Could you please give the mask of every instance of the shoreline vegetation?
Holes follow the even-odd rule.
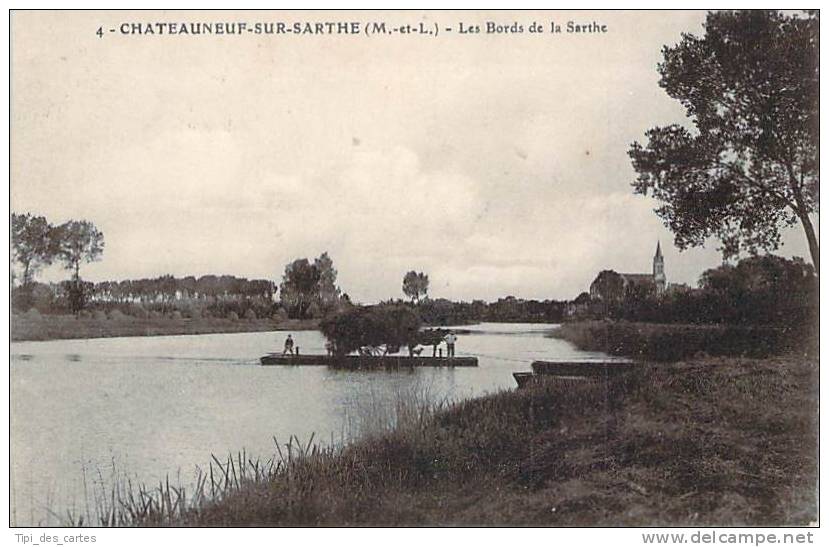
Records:
[[[607,382],[546,379],[534,386],[436,406],[414,396],[397,401],[395,418],[369,431],[354,442],[335,447],[292,439],[288,444],[276,442],[277,454],[269,462],[251,461],[240,453],[215,462],[200,477],[195,492],[163,484],[151,490],[118,483],[110,492],[99,492],[95,515],[71,516],[68,524],[205,526],[516,525],[553,526],[748,526],[809,525],[817,520],[818,358],[789,353],[758,358],[742,356],[706,356],[699,353],[673,362],[639,361],[633,371]],[[582,332],[586,325],[572,324],[571,331]]]
[[[77,317],[73,315],[54,315],[14,314],[10,320],[11,342],[147,336],[185,335],[252,332],[316,330],[320,321],[316,319],[238,319],[216,318],[145,318],[122,317],[117,319],[104,317]]]
[[[672,362],[699,356],[737,356],[764,358],[784,354],[798,353],[807,358],[818,356],[818,341],[817,324],[784,327],[763,325],[728,325],[706,324],[699,325],[647,323],[618,320],[587,320],[565,323],[550,333],[550,337],[566,340],[581,350],[602,352],[612,355],[659,362]]]
[[[817,520],[817,361],[788,357],[763,359],[707,357],[669,364],[644,363],[634,372],[610,383],[546,381],[527,389],[508,391],[434,408],[400,403],[396,424],[341,448],[324,447],[291,439],[268,464],[247,460],[241,454],[214,461],[194,493],[164,484],[149,492],[121,485],[96,497],[103,502],[87,525],[264,526],[534,525],[543,526],[752,526],[807,525]]]
[[[116,319],[106,316],[77,317],[73,315],[13,314],[10,321],[11,341],[16,342],[127,337],[212,334],[260,332],[318,330],[322,320],[317,318],[299,319],[268,319],[188,318],[139,318],[120,316]],[[462,327],[479,324],[473,320],[459,324],[462,328],[453,330],[460,334],[470,334]],[[445,326],[438,324],[434,325],[426,324],[425,327],[439,328]]]

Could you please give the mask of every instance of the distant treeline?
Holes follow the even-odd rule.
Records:
[[[430,325],[460,325],[481,322],[518,322],[557,323],[562,321],[568,303],[564,301],[548,300],[541,301],[521,299],[510,295],[491,303],[480,299],[469,302],[457,302],[441,298],[425,298],[415,303],[394,299],[381,302],[380,305],[407,305],[416,309],[423,323]]]
[[[275,301],[276,287],[274,282],[261,279],[250,280],[233,276],[206,275],[198,278],[191,276],[181,278],[165,275],[155,278],[101,282],[95,283],[79,280],[72,280],[48,284],[34,282],[13,289],[13,308],[22,312],[34,307],[39,313],[77,313],[103,311],[107,313],[118,310],[121,314],[144,318],[153,315],[166,315],[186,317],[226,317],[232,313],[238,316],[267,317],[279,312],[279,303]],[[80,296],[82,301],[74,301]]]
[[[353,307],[350,298],[337,284],[337,271],[327,251],[315,259],[298,258],[285,265],[280,285],[269,279],[247,279],[229,275],[177,276],[167,275],[151,278],[91,283],[80,278],[80,265],[100,259],[104,250],[103,234],[91,222],[83,220],[54,225],[41,215],[12,214],[12,307],[15,312],[35,311],[48,314],[114,312],[137,317],[160,315],[191,318],[200,317],[302,319],[321,319]],[[818,287],[815,269],[800,258],[788,259],[772,255],[749,257],[734,265],[725,265],[702,273],[697,290],[685,286],[657,294],[654,284],[626,284],[621,275],[609,269],[600,273],[589,292],[582,293],[572,301],[520,299],[510,295],[491,303],[480,300],[460,302],[428,297],[429,275],[411,270],[403,276],[402,291],[410,300],[389,300],[384,303],[412,307],[423,323],[429,325],[455,325],[479,322],[519,322],[556,323],[576,319],[611,319],[654,323],[757,325],[805,325],[816,321],[818,306]],[[45,284],[34,281],[37,272],[56,261],[72,274],[65,282]]]
[[[102,259],[104,247],[103,233],[91,222],[84,220],[71,220],[59,225],[51,223],[46,217],[30,213],[10,215],[12,273],[11,294],[12,310],[17,313],[48,314],[61,314],[146,317],[160,316],[194,318],[198,317],[249,318],[273,317],[277,319],[295,318],[301,319],[322,317],[350,305],[350,300],[336,284],[337,272],[329,255],[324,253],[312,261],[306,258],[297,259],[287,264],[280,285],[268,279],[249,279],[228,275],[189,276],[178,278],[168,274],[153,278],[106,281],[94,283],[81,278],[80,265]],[[57,283],[38,283],[35,278],[41,270],[57,262],[71,273],[70,279]]]
[[[176,278],[169,274],[155,278],[117,281],[106,281],[93,284],[94,299],[115,302],[170,302],[175,300],[188,299],[206,300],[211,299],[229,299],[260,298],[272,301],[276,292],[276,287],[273,281],[262,279],[251,280],[228,275],[205,275],[198,278],[191,276]]]
[[[493,302],[486,302],[482,300],[475,300],[471,302],[455,302],[445,299],[424,299],[416,306],[423,322],[432,325],[458,325],[479,322],[518,322],[557,323],[563,320],[567,302],[552,300],[529,300],[508,296]]]
[[[288,318],[299,317],[300,309],[292,305],[295,297],[277,298],[278,288],[275,282],[263,279],[249,279],[226,275],[189,276],[181,278],[166,275],[155,278],[117,281],[92,282],[80,281],[85,300],[81,308],[90,312],[119,310],[122,314],[140,317],[176,314],[186,318],[199,317],[225,317],[232,313],[239,317],[246,316]],[[434,299],[426,298],[417,303],[400,300],[389,301],[384,304],[398,304],[414,308],[425,325],[455,325],[482,322],[561,322],[568,302],[551,300],[526,300],[509,296],[493,302],[478,300],[470,302],[454,302],[443,298]],[[49,284],[33,282],[13,289],[13,309],[24,312],[32,307],[45,314],[73,313],[72,297],[74,281]],[[304,311],[305,318],[321,318],[350,305],[347,294],[327,299],[308,299],[311,303]],[[331,302],[340,302],[333,310]]]

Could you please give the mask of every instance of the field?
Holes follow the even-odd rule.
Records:
[[[669,364],[641,364],[634,372],[607,385],[584,381],[549,381],[525,390],[509,391],[436,409],[405,400],[399,404],[396,422],[345,448],[322,447],[295,439],[277,444],[278,453],[271,462],[250,462],[241,454],[215,460],[196,492],[187,493],[165,484],[151,490],[123,486],[115,492],[101,492],[97,515],[87,515],[85,522],[113,525],[278,526],[309,525],[524,525],[557,526],[680,525],[703,526],[774,525],[805,525],[817,520],[817,361],[793,357],[761,359],[708,357]]]
[[[45,315],[34,317],[23,315],[14,315],[11,319],[11,341],[39,341],[43,340],[115,337],[248,332],[283,330],[304,330],[315,329],[317,324],[316,320],[292,320],[276,321],[269,319],[243,319],[235,320],[220,318],[179,319],[165,318],[156,318],[142,319],[130,317],[111,319],[77,318],[71,315]]]

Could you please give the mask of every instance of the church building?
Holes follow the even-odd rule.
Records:
[[[656,295],[661,295],[665,293],[668,287],[667,281],[664,268],[664,258],[662,254],[660,243],[658,242],[653,260],[652,269],[652,273],[619,273],[623,284],[622,288],[624,294],[636,287],[642,287],[648,292],[653,291]],[[590,294],[592,298],[601,298],[600,293],[600,276],[590,285]]]

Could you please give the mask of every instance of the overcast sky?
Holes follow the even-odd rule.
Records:
[[[14,13],[12,27],[12,210],[40,214],[56,224],[70,219],[90,219],[105,233],[106,248],[101,262],[81,267],[82,277],[92,280],[217,273],[279,280],[288,261],[329,251],[339,272],[338,283],[357,302],[401,296],[403,273],[414,268],[430,275],[432,297],[494,299],[507,295],[529,298],[572,298],[587,288],[599,269],[649,273],[655,245],[661,240],[669,281],[695,284],[700,272],[721,262],[715,244],[681,253],[653,210],[655,202],[632,193],[633,172],[626,151],[653,125],[684,121],[684,110],[660,89],[656,69],[663,45],[677,43],[682,32],[701,33],[705,13],[681,12],[350,14],[238,14]],[[608,26],[607,34],[558,34],[495,36],[443,33],[437,37],[236,36],[212,37],[95,35],[95,30],[131,21],[386,21],[392,23],[438,22],[440,27],[488,21],[532,23],[599,22]],[[779,254],[809,256],[802,231],[792,231]],[[40,278],[58,280],[67,274],[54,267]]]

